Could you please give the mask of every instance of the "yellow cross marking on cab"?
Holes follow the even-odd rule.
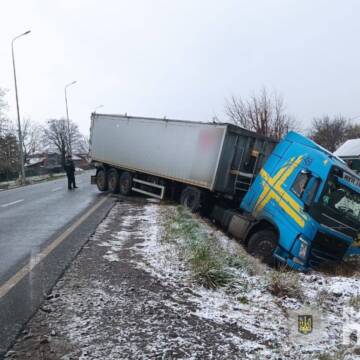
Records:
[[[263,179],[262,183],[263,185],[263,190],[254,208],[255,213],[260,212],[267,204],[270,200],[274,200],[299,226],[304,227],[307,216],[303,212],[302,208],[282,187],[283,184],[298,166],[301,162],[303,157],[301,156],[289,160],[291,161],[284,166],[272,177],[263,169],[260,171],[260,175]]]

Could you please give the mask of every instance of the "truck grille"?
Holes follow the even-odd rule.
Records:
[[[317,267],[323,264],[328,263],[335,263],[341,261],[347,250],[349,245],[345,242],[339,239],[320,232],[318,232],[315,237],[312,243],[311,248],[309,262],[310,267]]]

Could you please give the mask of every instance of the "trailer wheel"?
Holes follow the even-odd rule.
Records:
[[[198,189],[191,187],[186,187],[182,192],[181,194],[180,201],[181,204],[189,209],[194,213],[199,211],[201,207],[201,191]]]
[[[120,193],[125,196],[126,196],[130,195],[132,187],[132,175],[128,172],[123,172],[120,177],[119,183],[120,187]]]
[[[119,174],[117,170],[115,169],[111,169],[108,173],[108,187],[111,192],[115,194],[119,192],[120,187],[119,184]]]
[[[275,260],[273,256],[273,253],[277,246],[277,235],[274,231],[270,230],[262,230],[255,233],[250,237],[247,248],[249,253],[254,256],[258,258],[263,262],[269,265],[275,265]]]
[[[99,169],[96,175],[96,184],[100,192],[101,191],[107,191],[108,189],[107,175],[105,170],[103,169]]]

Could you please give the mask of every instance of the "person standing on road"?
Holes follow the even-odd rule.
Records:
[[[74,163],[72,159],[71,155],[68,155],[65,162],[65,170],[67,175],[68,183],[68,189],[70,190],[77,188],[75,180],[75,168]]]

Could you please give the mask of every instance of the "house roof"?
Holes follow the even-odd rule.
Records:
[[[341,157],[360,157],[360,139],[350,139],[352,140],[348,140],[342,145],[334,152],[334,155]]]
[[[44,157],[32,157],[34,158],[29,158],[27,162],[28,163],[24,165],[26,166],[34,166],[34,165],[42,163],[45,159]]]

